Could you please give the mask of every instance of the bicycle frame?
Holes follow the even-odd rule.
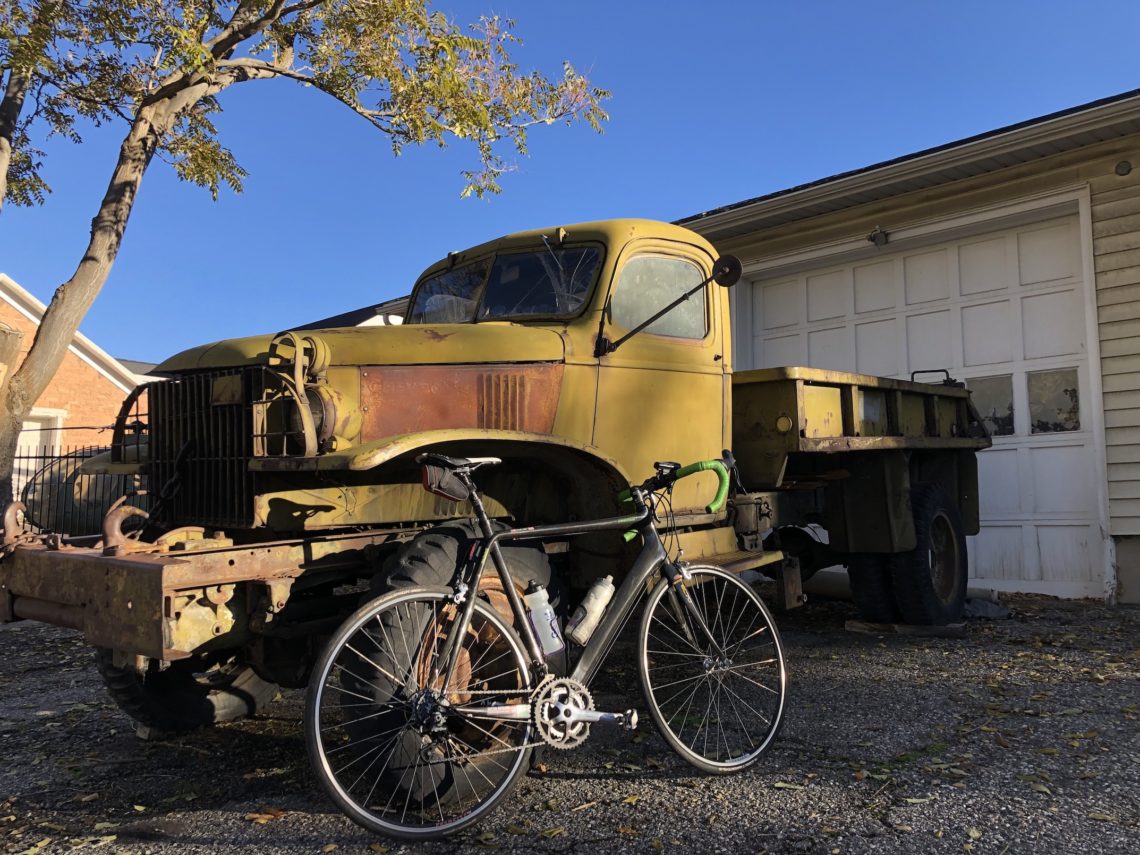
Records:
[[[547,669],[544,655],[499,548],[500,542],[577,535],[613,530],[635,530],[642,534],[643,546],[571,673],[571,678],[588,686],[646,588],[646,583],[654,573],[662,572],[668,583],[674,584],[686,609],[710,641],[719,649],[689,595],[679,583],[684,579],[684,572],[670,561],[657,532],[652,508],[640,490],[634,490],[631,497],[640,510],[632,515],[579,522],[494,531],[473,483],[469,483],[471,501],[483,532],[484,540],[478,544],[457,587],[457,602],[464,606],[460,618],[447,639],[440,660],[445,667],[432,675],[434,681],[442,676],[442,686],[449,686],[457,664],[459,647],[456,643],[466,632],[473,614],[478,588],[489,555],[494,563],[535,673],[542,676]],[[524,710],[513,704],[486,710],[486,717],[515,720],[530,718],[528,703]]]

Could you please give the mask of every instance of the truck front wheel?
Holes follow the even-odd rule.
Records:
[[[963,612],[966,596],[968,576],[967,548],[960,515],[956,504],[948,500],[944,492],[937,484],[918,484],[912,491],[911,498],[916,536],[916,549],[892,556],[890,564],[896,604],[903,619],[911,625],[945,625],[959,620]]]
[[[406,544],[385,563],[382,575],[373,579],[371,595],[375,596],[410,586],[448,586],[452,584],[457,570],[466,558],[476,538],[474,523],[465,519],[446,523],[423,532]],[[500,549],[517,589],[522,590],[532,580],[546,587],[555,612],[561,611],[561,591],[546,555],[540,547],[503,545]],[[484,594],[509,624],[513,618],[492,563],[489,559],[481,587]]]
[[[198,658],[176,661],[161,671],[155,661],[145,674],[114,665],[112,650],[95,648],[97,669],[117,705],[138,723],[162,732],[172,733],[183,732],[251,715],[268,705],[276,694],[277,686],[258,677],[252,668],[234,657],[214,662]]]

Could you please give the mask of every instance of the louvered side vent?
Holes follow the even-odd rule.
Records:
[[[262,368],[254,369],[234,369],[184,376],[149,385],[149,400],[152,503],[157,521],[169,525],[199,525],[209,527],[248,527],[252,524],[253,486],[248,464],[253,451],[251,402],[258,393]]]
[[[501,374],[484,374],[479,377],[477,406],[479,427],[492,429],[515,430],[525,430],[525,422],[527,387],[525,379],[517,375]]]

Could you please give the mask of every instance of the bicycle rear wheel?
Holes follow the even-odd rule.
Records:
[[[531,722],[475,719],[456,711],[456,706],[481,701],[498,704],[526,704],[532,687],[527,657],[516,634],[490,604],[478,599],[469,629],[461,640],[457,667],[450,686],[432,685],[431,675],[459,615],[448,589],[409,588],[370,601],[348,618],[329,642],[310,680],[305,721],[306,743],[315,772],[331,798],[350,819],[375,832],[408,841],[442,837],[474,824],[510,791],[527,764],[531,749]]]
[[[782,645],[775,623],[759,596],[737,576],[714,566],[692,566],[685,588],[708,631],[707,635],[671,584],[660,581],[650,595],[643,614],[639,636],[639,668],[645,700],[656,725],[670,746],[687,762],[704,771],[722,775],[750,767],[769,748],[781,725],[785,701],[786,675]]]

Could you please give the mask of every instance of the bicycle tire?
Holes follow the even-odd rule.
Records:
[[[501,702],[525,702],[533,688],[528,659],[518,636],[493,607],[481,599],[476,601],[470,629],[463,640],[456,680],[448,687],[424,685],[457,611],[450,588],[411,587],[386,594],[365,604],[344,622],[327,644],[310,679],[304,724],[306,744],[314,772],[333,802],[353,821],[373,832],[403,840],[430,840],[453,834],[479,821],[509,793],[529,763],[533,729],[530,722],[478,722],[455,711],[453,706],[470,701],[477,686],[485,698],[501,697]],[[441,706],[428,697],[434,692],[435,699],[445,695],[450,706]]]
[[[772,744],[782,724],[786,697],[786,671],[782,643],[772,616],[758,595],[736,575],[712,565],[689,566],[690,579],[685,584],[707,627],[726,655],[718,656],[708,638],[694,623],[669,583],[659,582],[649,596],[642,618],[638,639],[639,670],[645,701],[657,728],[671,748],[688,763],[710,774],[730,774],[753,766]]]

